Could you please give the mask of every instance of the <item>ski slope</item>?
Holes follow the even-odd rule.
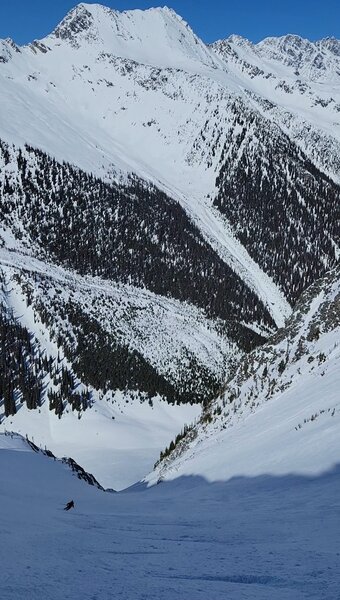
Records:
[[[168,600],[175,597],[202,600],[240,600],[335,600],[340,584],[338,564],[339,544],[339,505],[340,481],[338,468],[316,477],[293,476],[279,477],[236,478],[226,483],[207,484],[199,478],[182,478],[170,484],[162,484],[150,489],[143,488],[116,494],[102,492],[77,479],[66,466],[31,451],[21,439],[0,436],[0,466],[2,477],[0,496],[0,557],[2,569],[1,597],[5,600],[16,600],[23,595],[34,600],[85,600],[118,598],[122,600]],[[73,498],[76,507],[65,513],[62,507]]]

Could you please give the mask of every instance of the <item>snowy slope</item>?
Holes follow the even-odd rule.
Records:
[[[119,12],[98,4],[91,4],[81,3],[72,9],[52,34],[43,40],[44,45],[58,44],[60,40],[77,49],[81,47],[95,45],[119,57],[161,67],[185,66],[186,70],[190,64],[192,70],[201,72],[205,67],[215,68],[219,63],[179,15],[169,8],[153,8],[145,11],[139,10]]]
[[[26,436],[42,449],[48,448],[59,458],[70,457],[83,467],[87,472],[92,473],[99,483],[105,488],[121,490],[142,479],[146,472],[150,471],[161,449],[183,428],[184,424],[194,422],[201,412],[199,407],[187,405],[173,406],[159,398],[154,399],[152,408],[147,402],[143,403],[127,394],[116,393],[114,405],[110,405],[106,400],[97,400],[91,408],[87,409],[80,420],[73,410],[67,410],[61,419],[50,411],[46,401],[38,411],[29,411],[24,405],[15,416],[8,419],[0,425],[0,432],[14,431]]]
[[[0,133],[10,141],[30,142],[61,158],[66,158],[85,168],[106,173],[111,163],[123,169],[130,168],[142,174],[179,186],[190,197],[195,190],[198,197],[213,191],[214,170],[204,165],[185,165],[193,147],[195,137],[206,121],[222,105],[228,113],[228,94],[249,101],[248,93],[254,93],[278,106],[281,112],[275,119],[286,124],[290,114],[291,128],[300,118],[300,128],[323,131],[333,143],[340,138],[334,125],[338,117],[339,90],[337,77],[339,62],[337,40],[324,40],[315,44],[294,36],[267,40],[255,46],[237,35],[208,49],[183,20],[170,9],[118,12],[99,5],[81,4],[72,10],[51,35],[24,48],[19,48],[9,40],[2,41],[2,119]],[[16,125],[8,116],[16,114]],[[201,181],[198,187],[195,182],[199,173]],[[293,138],[298,140],[298,133],[292,131]],[[31,120],[25,120],[29,110]],[[180,178],[178,167],[184,170]]]
[[[108,600],[114,596],[124,600],[159,599],[170,600],[175,594],[182,598],[246,600],[330,600],[336,597],[339,587],[338,550],[338,517],[339,473],[335,470],[315,479],[302,477],[239,479],[226,483],[207,485],[198,479],[184,480],[138,492],[113,494],[102,492],[77,479],[66,466],[33,452],[20,439],[0,436],[0,527],[1,531],[0,560],[3,569],[1,595],[4,600],[15,600],[23,594],[35,600],[59,600],[63,598],[90,600],[97,597]],[[64,513],[63,506],[73,498],[76,508]]]
[[[61,159],[70,160],[85,169],[107,175],[112,162],[116,168],[135,170],[140,175],[157,177],[162,174],[165,184],[164,171],[170,169],[171,184],[180,179],[177,165],[183,164],[185,179],[191,178],[190,194],[195,173],[185,167],[185,157],[199,126],[191,117],[193,109],[197,108],[199,122],[203,119],[206,106],[197,107],[202,91],[209,92],[211,73],[223,74],[223,70],[215,68],[222,63],[192,32],[182,19],[169,9],[159,9],[121,13],[96,5],[79,5],[50,36],[38,43],[14,50],[9,42],[4,43],[6,59],[10,54],[10,60],[1,65],[3,118],[0,132],[10,141],[28,142],[41,148]],[[4,116],[16,112],[17,124]],[[26,111],[31,111],[31,123],[25,122]]]
[[[339,270],[337,269],[312,287],[302,296],[285,329],[280,330],[269,342],[246,357],[239,365],[234,375],[226,384],[224,393],[209,407],[199,423],[185,437],[147,480],[153,483],[160,478],[171,479],[185,475],[199,475],[210,481],[226,480],[236,476],[243,476],[303,474],[316,475],[336,466],[339,457],[340,381],[340,353]]]

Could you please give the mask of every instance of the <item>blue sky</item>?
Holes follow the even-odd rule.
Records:
[[[329,36],[340,38],[340,0],[241,0],[237,3],[233,0],[164,0],[159,2],[143,0],[102,0],[103,4],[119,10],[135,8],[146,8],[166,4],[182,15],[200,37],[207,42],[226,37],[232,33],[240,34],[255,42],[267,36],[295,33],[313,40]],[[77,0],[0,0],[0,38],[12,37],[19,45],[47,35],[73,6],[77,4]]]

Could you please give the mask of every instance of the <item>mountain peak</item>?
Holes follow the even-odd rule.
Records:
[[[0,63],[5,63],[9,61],[12,57],[13,56],[13,52],[20,53],[20,49],[11,38],[7,38],[3,40],[0,40]]]
[[[71,41],[78,34],[88,30],[93,25],[94,21],[92,13],[87,9],[88,5],[81,3],[69,11],[65,17],[52,33],[58,38]]]
[[[267,47],[276,48],[281,50],[286,51],[292,48],[298,51],[307,48],[312,47],[313,43],[309,40],[302,37],[296,34],[287,34],[282,36],[276,37],[268,37],[256,44],[257,48]]]
[[[147,10],[116,11],[100,4],[91,4],[81,3],[71,10],[53,32],[51,37],[63,41],[77,49],[90,45],[102,52],[141,63],[164,67],[185,68],[189,64],[198,63],[214,68],[216,64],[214,56],[204,43],[196,36],[189,26],[173,9],[166,7],[151,8]]]
[[[279,37],[268,37],[256,44],[256,48],[262,53],[266,53],[269,52],[274,54],[275,58],[284,57],[284,55],[289,62],[300,60],[302,55],[306,56],[307,55],[315,52],[315,46],[311,41],[296,34],[289,34]]]
[[[294,74],[299,76],[302,74],[309,80],[321,80],[330,76],[338,78],[339,71],[338,62],[340,54],[340,41],[333,38],[313,42],[298,35],[293,34],[289,34],[278,38],[273,37],[267,38],[256,45],[256,49],[261,58],[272,60],[294,70]]]
[[[328,37],[316,42],[316,44],[319,49],[328,51],[332,54],[339,58],[340,54],[340,40],[339,40],[334,37]]]
[[[253,46],[252,42],[245,38],[237,34],[232,34],[225,40],[229,43],[236,44],[234,45],[241,46]]]
[[[142,10],[138,9],[120,12],[98,3],[93,4],[85,3],[80,3],[70,10],[62,21],[56,28],[53,33],[56,37],[70,41],[85,33],[85,38],[90,30],[95,34],[101,33],[103,27],[121,20],[126,16],[129,20],[143,16],[144,20],[153,15],[167,17],[176,18],[178,22],[183,22],[183,19],[172,9],[166,6]]]

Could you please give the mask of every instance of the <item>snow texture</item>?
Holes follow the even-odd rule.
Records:
[[[234,478],[227,483],[208,484],[198,477],[184,478],[149,489],[142,488],[116,494],[102,492],[77,479],[67,467],[29,449],[21,439],[0,435],[0,467],[2,475],[0,498],[0,526],[1,534],[0,557],[2,569],[1,597],[5,600],[16,600],[22,596],[36,600],[86,600],[119,598],[123,600],[167,600],[175,597],[192,599],[237,600],[333,600],[337,598],[340,582],[338,564],[339,550],[339,467],[316,477],[293,476],[279,477]],[[73,498],[75,508],[66,513],[62,508]]]

